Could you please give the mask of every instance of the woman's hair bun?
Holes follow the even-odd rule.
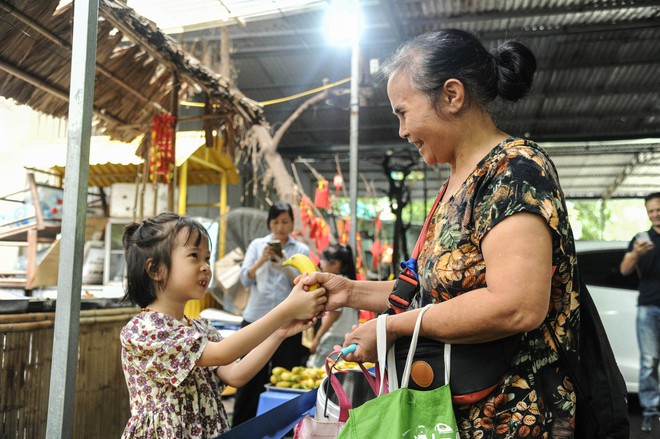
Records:
[[[516,101],[520,99],[526,95],[532,87],[533,77],[537,66],[535,56],[528,47],[517,41],[508,41],[499,46],[493,54],[496,62],[497,84],[498,95],[507,100]]]

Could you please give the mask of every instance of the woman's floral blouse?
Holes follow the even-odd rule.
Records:
[[[192,319],[183,323],[163,313],[145,311],[132,318],[121,331],[122,359],[123,369],[129,391],[131,415],[122,438],[209,438],[214,437],[229,429],[226,412],[221,400],[221,394],[225,387],[215,373],[215,367],[199,367],[195,365],[209,341],[217,342],[221,340],[219,333],[206,319]]]
[[[418,261],[421,289],[415,307],[447,300],[475,289],[486,287],[486,268],[480,246],[483,237],[504,218],[519,212],[528,212],[540,215],[552,230],[554,275],[548,317],[571,360],[575,362],[579,316],[578,298],[573,283],[573,275],[576,262],[573,239],[564,198],[554,166],[543,150],[532,142],[519,139],[507,139],[493,149],[478,165],[473,173],[447,202],[439,204],[433,217]],[[553,344],[549,328],[544,325],[523,335],[521,345],[510,370],[498,387],[487,397],[475,404],[455,407],[461,438],[572,438],[575,419],[575,392]]]

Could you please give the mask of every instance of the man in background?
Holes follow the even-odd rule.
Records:
[[[658,368],[660,360],[660,192],[655,192],[645,197],[645,206],[652,227],[647,231],[638,233],[631,241],[620,265],[620,271],[624,276],[629,275],[636,271],[639,277],[639,289],[638,308],[636,324],[640,358],[639,398],[643,416],[641,431],[651,431],[654,419],[658,419],[660,415],[660,385],[658,375]]]

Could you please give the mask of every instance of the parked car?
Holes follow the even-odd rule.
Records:
[[[639,367],[640,360],[636,332],[636,323],[638,288],[638,276],[634,273],[629,276],[622,276],[619,271],[619,265],[628,246],[628,241],[576,241],[576,247],[578,258],[578,267],[597,308],[616,358],[617,363],[624,378],[629,393],[638,393]]]

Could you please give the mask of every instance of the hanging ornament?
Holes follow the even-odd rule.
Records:
[[[347,245],[349,242],[349,236],[351,224],[350,222],[350,218],[348,218],[344,221],[342,230],[339,236],[339,243],[342,245]]]
[[[373,268],[377,268],[378,264],[379,261],[384,248],[380,240],[375,240],[371,246],[369,250],[373,257],[372,260],[372,264]]]
[[[174,143],[175,127],[175,117],[167,113],[153,115],[151,122],[151,142],[149,158],[149,170],[150,180],[155,183],[160,181],[168,183],[172,180],[174,174],[175,158]]]
[[[337,173],[334,177],[333,182],[334,187],[336,191],[336,194],[339,195],[340,191],[340,190],[343,186],[344,182],[344,180],[341,174]]]
[[[362,254],[364,254],[361,235],[359,231],[356,234],[356,256],[357,254],[356,261],[356,276],[357,280],[366,280],[367,278],[364,267]]]
[[[329,199],[329,188],[328,181],[324,179],[318,180],[318,186],[315,192],[314,206],[318,208],[328,209],[330,208]]]
[[[385,264],[390,264],[392,263],[393,253],[393,247],[390,243],[384,247],[384,249],[382,253],[382,263]]]

